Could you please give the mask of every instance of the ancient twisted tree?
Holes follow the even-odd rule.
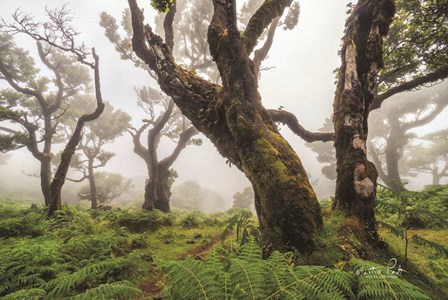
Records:
[[[73,155],[80,140],[84,124],[99,117],[104,108],[100,89],[99,68],[99,59],[93,48],[91,52],[92,61],[88,61],[89,53],[83,46],[79,46],[74,42],[78,34],[71,25],[71,19],[69,11],[64,8],[57,10],[47,10],[49,21],[43,23],[35,21],[32,16],[18,11],[13,15],[13,22],[8,22],[2,19],[0,38],[7,42],[2,43],[0,59],[0,78],[7,81],[13,90],[3,91],[0,113],[0,121],[8,121],[19,125],[25,130],[12,132],[13,145],[24,146],[41,162],[41,169],[40,174],[42,190],[50,214],[57,210],[61,209],[61,192]],[[87,87],[88,77],[86,67],[94,71],[96,107],[92,112],[86,112],[78,118],[72,134],[68,139],[61,156],[61,161],[53,177],[51,175],[51,160],[53,156],[51,148],[56,130],[60,124],[60,118],[68,109],[66,102],[81,90]],[[37,69],[26,51],[16,48],[9,34],[22,33],[33,39],[36,43],[39,55],[42,62],[54,76],[53,83],[50,79],[43,77],[37,77]],[[28,118],[27,111],[31,113],[33,120]],[[38,148],[40,143],[44,143],[42,149]],[[4,102],[8,104],[3,106]]]
[[[60,124],[60,118],[66,110],[71,97],[87,88],[89,79],[85,69],[78,66],[76,61],[61,50],[50,46],[40,41],[36,43],[40,61],[46,66],[53,76],[42,76],[36,67],[35,62],[28,52],[16,46],[12,37],[8,32],[14,28],[4,27],[0,37],[2,46],[0,50],[0,78],[8,83],[10,88],[1,90],[1,104],[0,121],[5,121],[0,130],[3,142],[0,147],[2,151],[8,151],[23,147],[26,147],[33,157],[39,161],[40,167],[39,175],[42,193],[47,206],[50,202],[50,185],[52,177],[51,166],[53,144],[56,142],[56,130]],[[22,20],[20,15],[14,16],[18,21]],[[54,79],[55,85],[51,84]]]
[[[378,239],[374,211],[374,204],[378,174],[374,164],[367,159],[367,149],[366,145],[368,130],[368,117],[371,106],[376,94],[378,71],[384,66],[382,45],[384,36],[388,33],[390,24],[395,13],[395,4],[393,0],[364,0],[357,3],[347,20],[341,53],[342,64],[340,68],[334,102],[333,120],[335,133],[334,144],[336,152],[336,174],[337,172],[335,199],[334,207],[343,211],[347,217],[353,217],[359,224],[359,231],[364,239],[373,242]]]
[[[132,42],[135,53],[156,73],[159,85],[166,94],[171,96],[184,115],[189,118],[195,127],[212,141],[220,153],[245,174],[252,184],[255,194],[255,204],[264,240],[265,246],[274,249],[296,248],[302,252],[310,252],[316,245],[315,238],[322,226],[322,219],[318,201],[299,158],[292,148],[279,133],[276,126],[261,103],[261,97],[258,91],[257,75],[253,61],[250,57],[260,36],[274,19],[282,15],[285,9],[292,1],[285,0],[264,2],[252,16],[244,31],[240,32],[236,21],[236,4],[234,0],[222,1],[213,1],[213,16],[209,25],[207,39],[211,54],[220,74],[222,85],[212,83],[183,68],[174,61],[170,48],[159,36],[154,33],[149,25],[144,25],[144,17],[135,0],[129,0],[134,33]],[[166,27],[173,26],[168,21]]]

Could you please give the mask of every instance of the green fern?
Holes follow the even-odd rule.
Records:
[[[46,294],[45,290],[38,288],[33,288],[29,289],[22,289],[17,291],[13,293],[11,293],[1,298],[3,300],[19,300],[28,299],[32,300],[37,299],[41,299],[45,298]]]
[[[441,263],[436,261],[432,261],[431,263],[430,261],[430,266],[437,280],[437,283],[442,286],[447,287],[448,287],[448,269],[447,267],[442,265]]]
[[[443,246],[440,244],[433,241],[428,240],[423,238],[419,236],[414,234],[412,238],[412,240],[416,242],[417,244],[427,246],[437,251],[437,252],[445,257],[448,257],[448,249],[447,249]]]
[[[183,261],[173,262],[167,264],[164,269],[168,283],[165,289],[165,297],[171,299],[315,299],[345,299],[354,295],[351,289],[351,274],[338,270],[317,266],[296,266],[287,264],[285,255],[275,251],[268,260],[263,260],[261,249],[256,242],[252,239],[236,253],[229,257],[220,257],[221,250],[217,246],[212,250],[208,260],[204,262],[196,260],[190,257]]]
[[[121,299],[134,299],[143,296],[142,291],[134,286],[134,284],[128,281],[121,281],[108,284],[103,284],[97,287],[87,290],[83,293],[75,296],[70,299],[83,300],[89,300],[94,299],[98,300]]]
[[[382,299],[386,300],[399,299],[430,299],[422,290],[401,278],[399,273],[388,268],[375,263],[358,259],[351,259],[348,264],[356,271],[358,283],[357,299]]]
[[[423,291],[404,280],[396,273],[385,267],[372,262],[354,259],[349,262],[350,269],[345,271],[337,269],[332,269],[321,266],[296,266],[292,261],[287,259],[288,255],[275,252],[266,260],[262,259],[261,250],[257,243],[252,239],[238,251],[232,254],[226,253],[220,246],[215,246],[212,250],[207,261],[194,260],[191,256],[185,260],[168,263],[163,269],[166,275],[165,279],[167,283],[164,292],[164,299],[243,299],[308,299],[423,299],[430,299]]]

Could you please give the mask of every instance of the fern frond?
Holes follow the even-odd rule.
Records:
[[[386,223],[379,221],[377,221],[377,224],[383,228],[387,230],[394,235],[402,239],[404,239],[404,231],[400,229]]]
[[[392,213],[396,213],[401,211],[402,210],[400,205],[385,201],[378,199],[377,198],[376,203],[377,208],[379,208],[387,212]]]
[[[3,300],[19,300],[28,299],[32,300],[37,299],[42,299],[46,296],[46,292],[42,289],[38,288],[33,288],[31,289],[22,289],[13,293],[11,293],[1,298]]]
[[[404,280],[395,272],[388,268],[369,261],[365,261],[358,259],[351,259],[348,264],[356,271],[358,282],[358,291],[357,295],[358,299],[382,299],[386,300],[393,299],[399,300],[400,299],[431,299],[421,289]]]
[[[97,287],[87,290],[83,293],[70,298],[76,300],[88,300],[95,299],[99,300],[120,299],[134,299],[143,296],[143,292],[139,289],[134,286],[135,285],[128,281],[121,281],[108,284],[103,284]]]
[[[439,262],[433,261],[431,263],[430,261],[430,266],[435,275],[435,276],[437,279],[437,283],[445,287],[448,287],[448,269],[440,264]]]
[[[447,249],[442,245],[433,241],[428,240],[423,238],[419,236],[414,234],[412,237],[412,240],[416,242],[417,244],[427,246],[432,248],[438,252],[440,254],[446,257],[448,257],[448,249]]]
[[[179,262],[172,262],[164,266],[164,271],[171,280],[167,288],[167,292],[170,292],[173,298],[171,299],[175,299],[179,297],[186,297],[183,299],[210,299],[207,289],[208,284],[213,283],[213,280],[207,275],[203,276],[202,272],[204,268],[203,264],[191,257]]]

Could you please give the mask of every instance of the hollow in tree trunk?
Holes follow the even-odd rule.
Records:
[[[383,66],[382,51],[382,44],[383,38],[387,33],[395,11],[394,0],[360,0],[347,20],[341,53],[342,64],[339,73],[334,102],[334,113],[333,117],[335,132],[335,144],[337,163],[337,175],[335,199],[335,208],[344,212],[346,216],[356,219],[358,224],[357,228],[360,238],[374,244],[378,241],[378,236],[375,218],[374,209],[378,173],[373,163],[368,161],[366,144],[368,129],[367,124],[370,107],[376,91],[378,69]]]

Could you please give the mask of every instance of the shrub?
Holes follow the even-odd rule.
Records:
[[[108,218],[114,226],[124,227],[128,229],[129,231],[139,233],[149,230],[153,231],[163,226],[171,226],[173,223],[173,218],[172,214],[168,213],[164,213],[158,210],[150,211],[146,211],[142,210],[134,211],[123,210],[113,212]]]
[[[0,237],[16,237],[23,236],[36,237],[45,234],[45,218],[42,213],[38,212],[30,211],[15,217],[10,218],[6,218],[2,215],[2,220],[0,220]]]

